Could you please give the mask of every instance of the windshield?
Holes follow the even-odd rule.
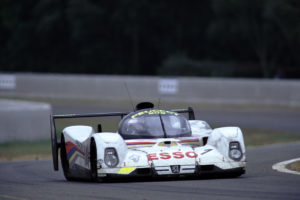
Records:
[[[184,116],[180,115],[177,113],[168,111],[160,110],[145,110],[130,115],[125,118],[121,123],[119,128],[119,132],[125,140],[126,139],[151,138],[177,137],[185,137],[191,135],[191,131],[190,126],[187,120]]]

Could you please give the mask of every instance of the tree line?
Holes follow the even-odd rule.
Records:
[[[83,73],[90,74],[118,74],[151,75],[218,76],[229,77],[300,78],[300,1],[296,0],[191,0],[187,1],[179,0],[72,0],[0,0],[0,71],[9,72]]]

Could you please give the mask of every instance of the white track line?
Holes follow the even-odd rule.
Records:
[[[300,172],[295,171],[287,169],[286,166],[289,164],[300,160],[300,158],[296,158],[296,159],[289,160],[277,163],[272,166],[272,169],[275,170],[279,171],[280,172],[289,173],[293,174],[300,175]]]

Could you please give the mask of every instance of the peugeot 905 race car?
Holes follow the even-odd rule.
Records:
[[[140,103],[137,110],[133,112],[83,114],[57,115],[51,116],[51,128],[52,150],[54,170],[58,171],[58,153],[60,148],[61,165],[63,169],[64,175],[67,180],[88,179],[94,181],[98,181],[108,177],[151,176],[171,176],[192,175],[197,176],[203,174],[228,174],[232,176],[237,177],[245,173],[246,161],[245,147],[242,133],[239,127],[227,127],[212,129],[205,121],[199,120],[195,120],[193,108],[173,110],[154,109],[152,103]],[[102,132],[102,124],[98,124],[98,129],[96,132],[93,127],[84,125],[78,125],[65,127],[62,132],[60,141],[57,140],[57,136],[55,124],[55,120],[65,118],[102,117],[118,116],[121,118],[117,132]],[[184,113],[189,114],[186,118]]]

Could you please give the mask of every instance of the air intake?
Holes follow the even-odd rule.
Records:
[[[136,110],[140,110],[145,109],[154,108],[154,104],[150,102],[141,102],[142,103],[138,103],[136,106]]]

